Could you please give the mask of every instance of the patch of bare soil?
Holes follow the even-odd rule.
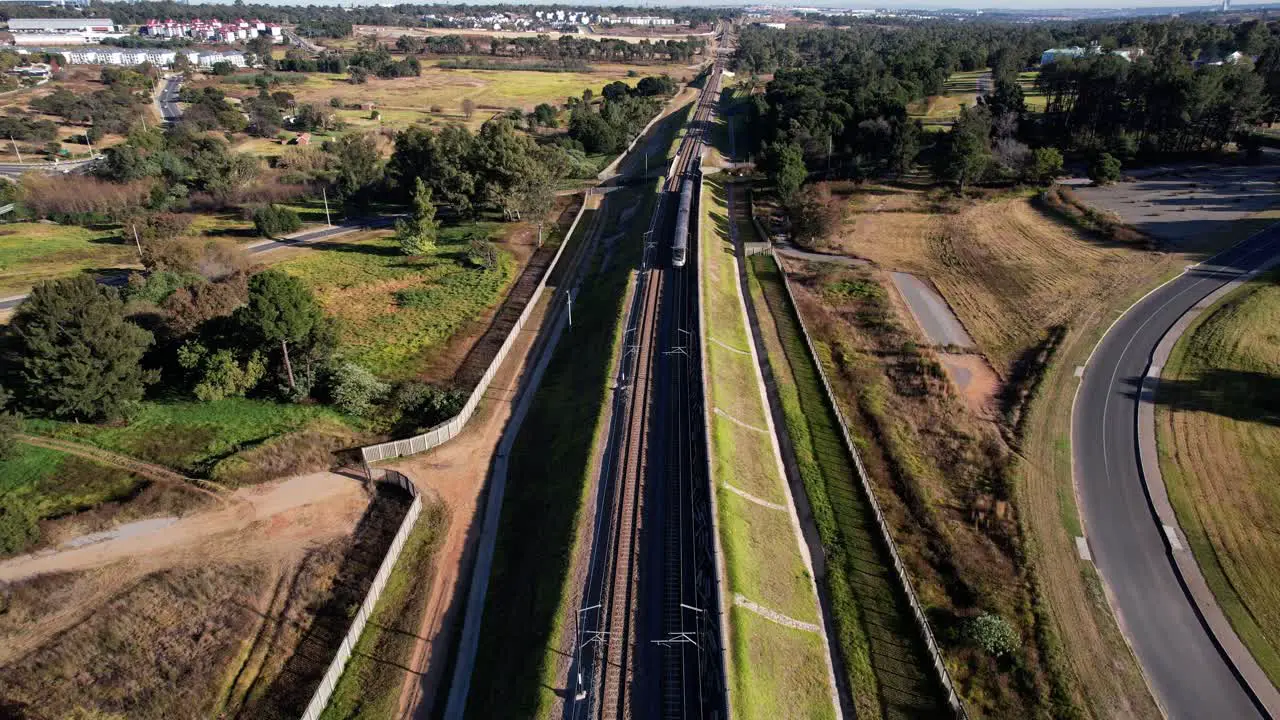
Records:
[[[998,417],[998,407],[997,398],[1000,391],[1000,380],[990,366],[982,356],[974,354],[939,353],[939,359],[952,383],[956,386],[960,396],[975,416],[995,421]]]
[[[459,436],[430,452],[396,462],[391,466],[435,492],[448,507],[452,518],[447,535],[434,558],[436,575],[417,632],[418,641],[405,675],[398,718],[428,718],[444,698],[446,662],[461,625],[470,574],[479,537],[480,497],[485,486],[493,455],[511,413],[532,347],[540,329],[547,303],[544,298],[519,334],[519,338],[491,384],[479,411]]]

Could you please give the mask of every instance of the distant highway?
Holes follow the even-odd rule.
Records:
[[[53,173],[68,173],[78,171],[94,161],[90,159],[53,162],[9,163],[0,163],[0,177],[16,180],[22,175],[28,172]]]

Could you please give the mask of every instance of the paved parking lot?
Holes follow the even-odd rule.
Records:
[[[1280,204],[1280,163],[1252,166],[1190,166],[1185,170],[1172,170],[1105,187],[1078,186],[1074,188],[1078,196],[1089,204],[1117,213],[1123,221],[1149,234],[1177,245],[1194,245],[1196,240],[1207,233],[1221,231],[1221,222],[1236,220]]]

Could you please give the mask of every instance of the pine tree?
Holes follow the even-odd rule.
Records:
[[[114,289],[100,286],[86,275],[39,284],[14,315],[11,326],[17,345],[17,364],[24,405],[56,417],[89,420],[119,417],[143,396],[146,385],[156,380],[157,372],[142,369],[142,357],[154,339],[151,333],[125,319],[122,300]]]
[[[413,198],[413,213],[411,219],[398,221],[396,225],[396,236],[403,254],[412,256],[423,255],[434,250],[438,231],[438,224],[435,218],[435,208],[432,198],[432,190],[425,185],[420,176],[415,181],[415,190]]]
[[[237,311],[237,319],[241,325],[268,343],[279,344],[290,389],[295,388],[295,378],[289,354],[289,344],[305,340],[323,321],[322,310],[311,292],[299,279],[279,271],[269,270],[253,276],[249,282],[248,303]]]

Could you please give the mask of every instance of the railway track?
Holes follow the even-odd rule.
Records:
[[[718,99],[719,61],[712,68],[650,219],[635,292],[628,312],[606,451],[597,492],[597,530],[587,582],[577,620],[578,651],[571,674],[564,716],[569,719],[618,720],[657,717],[672,718],[723,717],[723,674],[709,671],[720,663],[708,492],[704,473],[701,420],[700,363],[697,358],[695,269],[671,269],[665,261],[676,200],[683,180],[696,176],[712,104]]]

